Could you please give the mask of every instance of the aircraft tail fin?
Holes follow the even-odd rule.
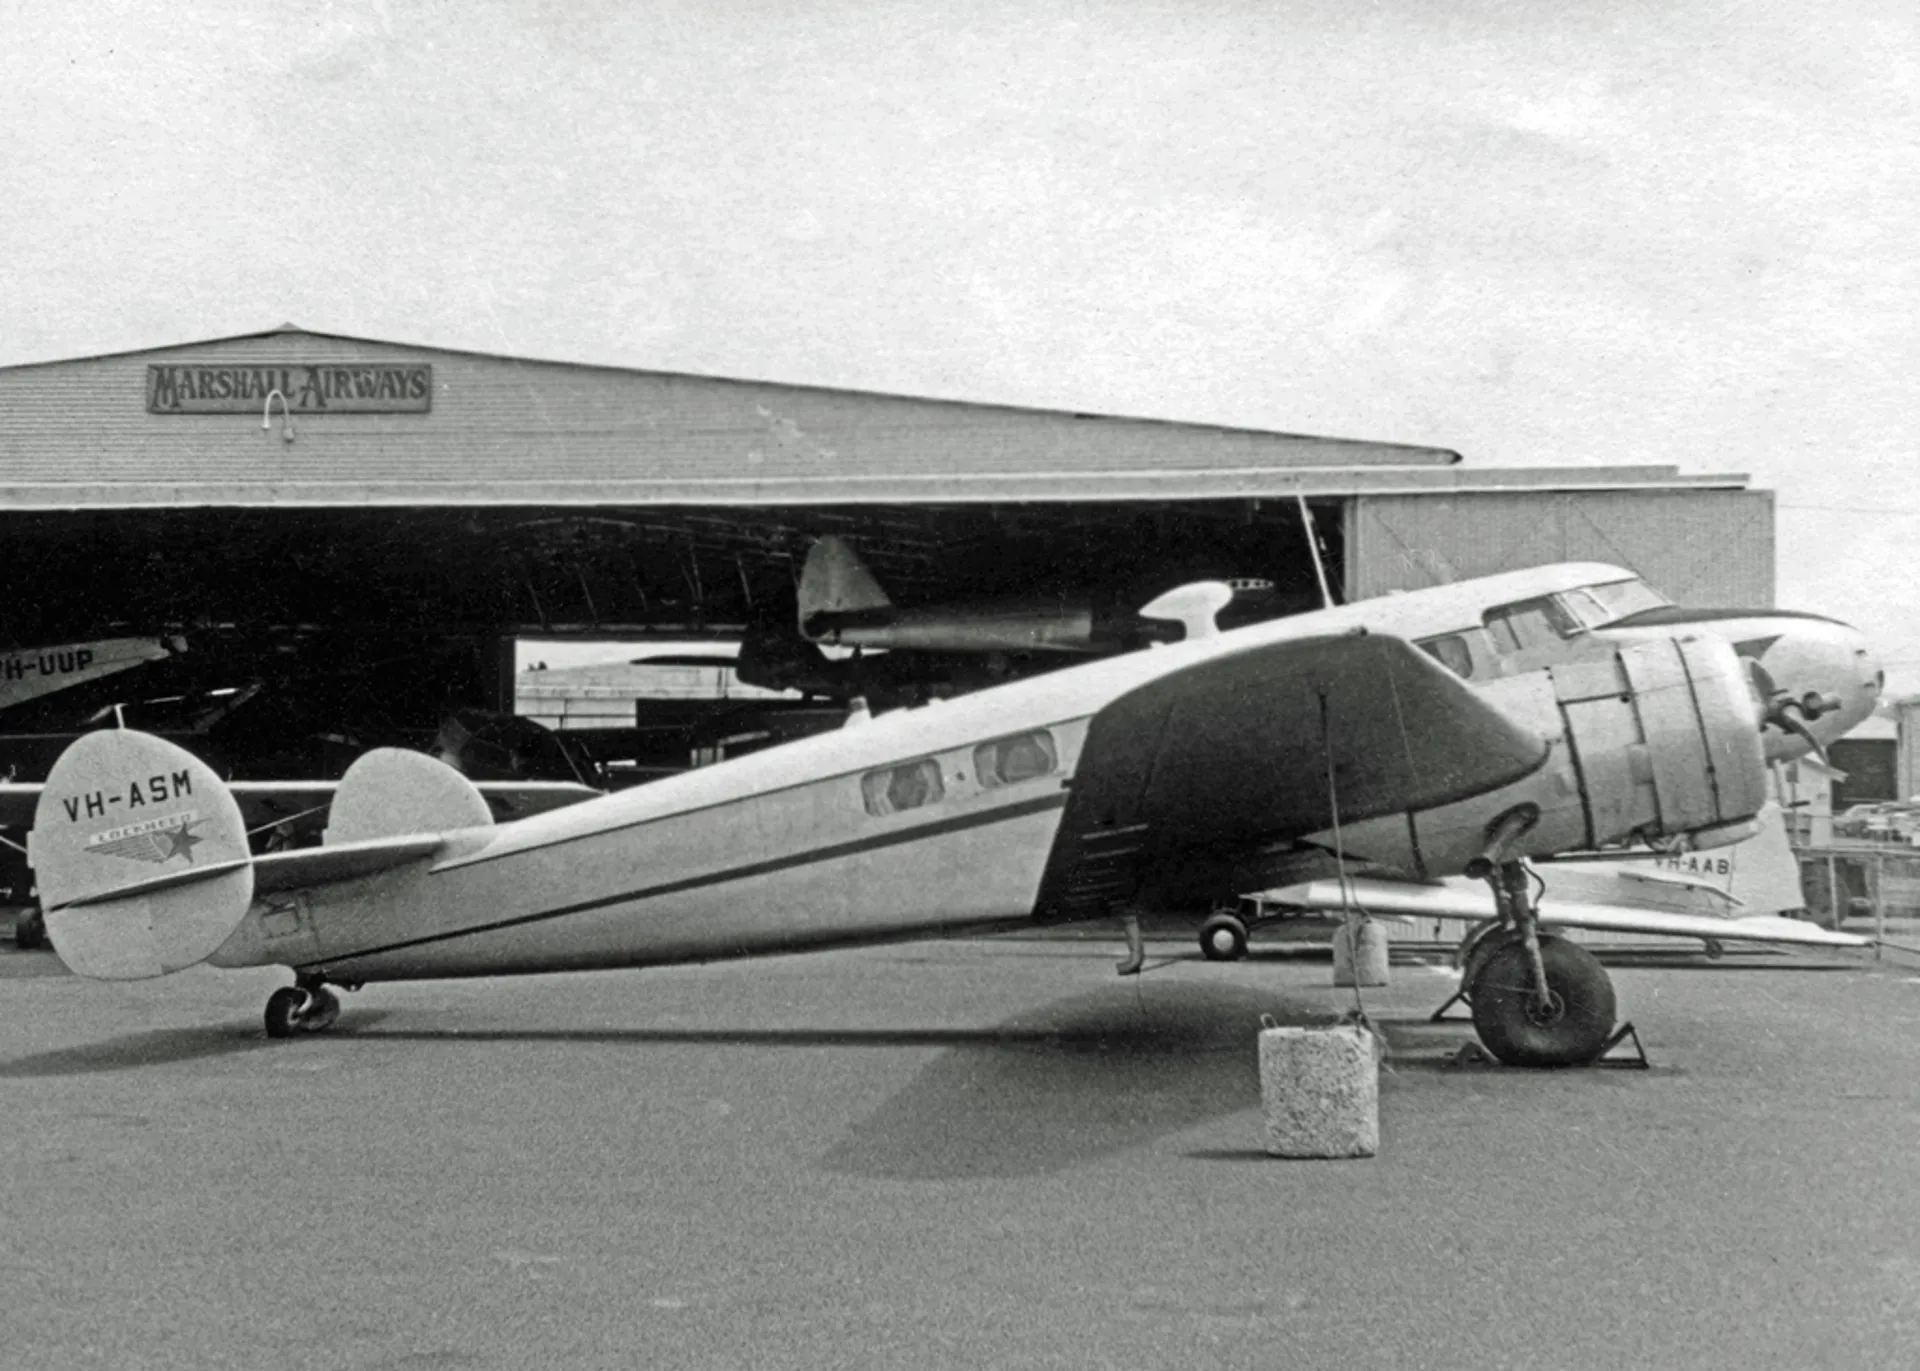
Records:
[[[1732,864],[1727,893],[1736,903],[1736,913],[1744,918],[1806,909],[1807,903],[1801,881],[1799,862],[1791,849],[1780,805],[1770,802],[1760,811],[1758,833],[1726,852]]]
[[[64,963],[77,974],[106,980],[156,977],[203,961],[225,941],[246,913],[253,895],[253,871],[244,820],[231,792],[207,764],[173,743],[134,730],[107,730],[85,734],[66,749],[51,771],[37,805],[29,850],[50,940]]]
[[[492,810],[476,785],[452,766],[421,752],[380,747],[360,756],[347,770],[334,795],[322,841],[329,846],[492,825]]]
[[[809,550],[798,587],[799,623],[804,634],[814,616],[888,609],[893,604],[851,545],[840,537],[829,535],[818,539]]]

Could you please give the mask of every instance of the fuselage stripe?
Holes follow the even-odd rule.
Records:
[[[834,782],[853,778],[917,758],[966,749],[980,739],[955,739],[925,751],[908,753],[821,776],[808,776],[766,789],[717,798],[684,808],[649,814],[601,828],[565,834],[521,846],[491,847],[473,855],[444,861],[435,866],[436,872],[452,871],[597,838],[613,832],[629,831]],[[1084,712],[1053,718],[1018,731],[1058,730],[1069,728],[1091,718]],[[562,806],[536,817],[579,808],[575,806]],[[586,804],[600,803],[611,796],[603,796]]]
[[[627,902],[648,899],[833,860],[996,823],[1005,822],[1064,807],[1068,796],[1061,791],[1013,804],[749,864],[473,926],[441,932],[320,959],[302,966],[301,970],[334,966],[366,958],[572,915]]]

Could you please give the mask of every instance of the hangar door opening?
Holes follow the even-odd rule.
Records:
[[[1347,506],[1347,586],[1349,598],[1364,598],[1555,562],[1594,561],[1626,567],[1679,604],[1700,607],[1772,605],[1775,595],[1773,492],[1719,488],[1668,489],[1553,491],[1548,489],[1439,496],[1358,496]]]
[[[845,542],[899,606],[963,606],[1004,596],[1088,594],[1130,611],[1187,580],[1242,578],[1271,582],[1256,617],[1294,613],[1321,602],[1298,507],[1291,498],[1214,500],[751,507],[740,506],[217,508],[16,512],[0,516],[13,567],[0,633],[19,648],[130,635],[179,635],[187,651],[0,717],[0,762],[24,780],[41,776],[65,733],[99,725],[124,705],[129,723],[175,734],[234,777],[335,777],[360,750],[385,744],[432,749],[451,710],[513,711],[516,695],[511,645],[516,637],[738,641],[756,627],[797,627],[796,581],[811,547],[828,536]],[[1338,500],[1312,506],[1330,580],[1347,577]],[[1035,653],[956,673],[968,689],[1064,663]],[[698,717],[663,749],[686,765],[706,723]]]

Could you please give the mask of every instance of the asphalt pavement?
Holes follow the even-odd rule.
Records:
[[[118,986],[66,977],[49,954],[0,951],[0,1366],[24,1368],[661,1368],[1914,1367],[1920,1356],[1920,971],[1856,960],[1629,958],[1615,971],[1623,1013],[1640,1026],[1654,1069],[1536,1073],[1446,1065],[1468,1031],[1421,1022],[1453,986],[1440,970],[1404,964],[1364,1000],[1393,1045],[1381,1087],[1382,1152],[1371,1160],[1287,1162],[1263,1154],[1256,1060],[1259,1021],[1325,1022],[1353,1003],[1322,960],[1278,952],[1217,966],[1168,941],[1136,982],[1112,975],[1117,942],[1038,939],[927,944],[659,971],[368,987],[325,1037],[269,1043],[258,1016],[280,974],[197,971]]]

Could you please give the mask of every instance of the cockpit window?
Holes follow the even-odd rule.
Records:
[[[1458,676],[1469,679],[1473,676],[1473,665],[1471,653],[1463,636],[1457,635],[1448,635],[1421,641],[1417,645]]]
[[[1483,621],[1496,649],[1504,654],[1550,644],[1573,636],[1585,627],[1556,597],[1549,596],[1499,607],[1486,612]]]
[[[1637,578],[1594,585],[1585,588],[1583,593],[1597,602],[1605,613],[1604,623],[1610,623],[1641,611],[1668,606],[1671,602]]]

